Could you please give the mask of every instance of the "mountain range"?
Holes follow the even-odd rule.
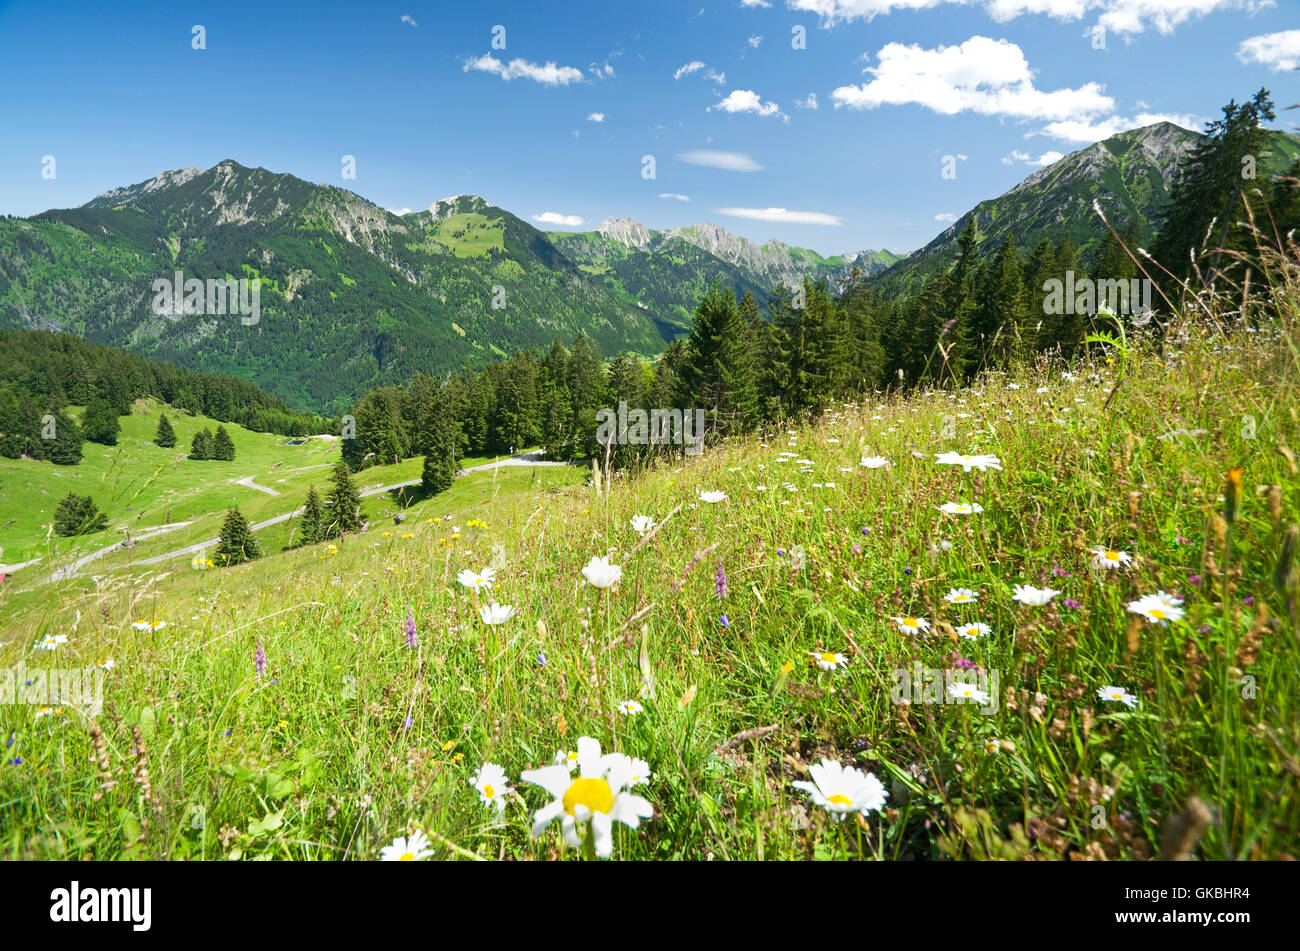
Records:
[[[1087,256],[1100,239],[1091,202],[1098,200],[1118,227],[1135,214],[1155,229],[1179,160],[1196,141],[1198,134],[1164,123],[1110,137],[1041,169],[1003,195],[978,204],[924,247],[904,258],[883,250],[830,256],[772,241],[757,245],[713,223],[656,231],[628,218],[609,217],[589,232],[545,232],[478,196],[462,195],[434,202],[427,210],[397,215],[347,190],[225,160],[212,167],[165,171],[142,183],[111,190],[76,208],[0,220],[0,326],[60,330],[193,369],[245,377],[299,409],[336,414],[377,385],[403,382],[418,371],[438,374],[586,332],[608,356],[621,351],[651,356],[687,329],[698,298],[714,283],[761,298],[778,284],[825,278],[837,288],[856,266],[887,293],[906,294],[953,259],[957,235],[974,219],[986,256],[1011,236],[1022,249],[1068,234]],[[155,307],[154,282],[179,272],[186,279],[260,279],[260,317],[252,327],[235,317]],[[1300,155],[1300,139],[1275,132],[1261,173],[1281,171]]]

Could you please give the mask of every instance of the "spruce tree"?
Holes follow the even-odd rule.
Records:
[[[325,524],[325,512],[320,496],[313,484],[309,489],[299,521],[299,536],[301,544],[313,544],[321,541],[324,536]]]
[[[214,559],[215,564],[223,566],[235,565],[260,557],[260,552],[247,520],[237,508],[230,508],[221,528],[220,539]]]
[[[743,322],[732,290],[721,290],[715,285],[697,307],[687,345],[688,355],[683,368],[683,380],[694,406],[705,410],[708,429],[715,432],[738,432],[749,428],[756,420],[757,398],[751,352],[747,340],[747,328]]]
[[[61,536],[74,536],[101,531],[107,527],[107,517],[99,511],[92,498],[70,493],[61,500],[56,509],[54,517],[54,531]]]
[[[195,460],[210,460],[214,458],[215,445],[212,433],[206,427],[196,433],[192,440],[189,458]]]
[[[421,426],[422,449],[424,456],[421,480],[421,489],[426,496],[436,495],[450,488],[455,478],[455,450],[458,427],[451,415],[446,393],[440,392],[432,396]]]
[[[120,427],[116,406],[106,398],[96,395],[88,404],[82,420],[81,429],[83,438],[104,445],[116,445]]]
[[[160,417],[154,440],[156,446],[163,448],[173,448],[176,444],[176,435],[164,412]]]
[[[72,419],[60,410],[54,414],[54,436],[50,439],[44,439],[44,427],[38,426],[37,432],[38,438],[33,441],[34,445],[41,450],[43,456],[58,465],[75,465],[81,462],[83,439],[79,428]]]
[[[335,467],[333,477],[333,486],[327,500],[330,513],[325,537],[336,537],[350,531],[356,531],[361,527],[360,496],[352,478],[352,473],[346,462],[340,462]]]
[[[222,461],[233,461],[235,457],[235,448],[231,438],[223,426],[219,425],[213,438],[212,453],[211,458]]]

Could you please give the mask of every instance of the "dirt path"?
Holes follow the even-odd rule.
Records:
[[[242,485],[273,496],[279,496],[283,494],[276,490],[255,483],[253,475],[236,480],[231,480],[236,484]]]

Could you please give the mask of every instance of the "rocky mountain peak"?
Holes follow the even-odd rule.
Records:
[[[649,247],[652,233],[642,224],[632,219],[624,217],[608,217],[599,223],[595,231],[601,235],[629,247],[640,249],[645,249]]]

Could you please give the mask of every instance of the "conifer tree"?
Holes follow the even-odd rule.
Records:
[[[325,524],[325,511],[319,494],[313,484],[309,489],[299,521],[299,532],[300,544],[313,544],[321,541],[324,536]]]
[[[173,448],[176,444],[176,436],[173,428],[164,412],[160,417],[154,440],[156,446],[163,448]]]
[[[432,395],[421,428],[422,449],[424,457],[421,479],[421,490],[428,497],[448,490],[454,482],[456,469],[455,456],[459,426],[454,420],[446,393],[440,392]]]
[[[755,422],[757,398],[746,331],[732,290],[721,290],[715,285],[697,307],[687,345],[687,357],[683,367],[683,380],[694,406],[705,410],[708,429],[714,432],[737,432],[745,430]]]
[[[90,400],[82,419],[81,430],[83,438],[107,446],[116,445],[120,429],[120,424],[115,405],[104,397],[97,395]]]
[[[82,460],[82,436],[79,428],[74,421],[61,410],[54,413],[54,436],[48,440],[43,437],[44,427],[38,423],[36,429],[37,438],[32,440],[32,445],[40,450],[43,456],[58,465],[76,465]]]
[[[214,438],[210,430],[205,427],[194,435],[189,454],[189,458],[195,460],[210,460],[214,458],[215,447]]]
[[[360,496],[353,480],[351,471],[346,462],[340,462],[335,467],[333,477],[333,486],[327,500],[330,511],[330,518],[325,535],[329,537],[337,537],[346,532],[359,530],[362,522],[362,515],[360,511]]]
[[[214,563],[223,566],[236,565],[260,557],[260,551],[247,520],[238,508],[230,508],[223,523],[220,535],[220,539],[214,558]]]
[[[211,458],[222,461],[233,461],[235,457],[235,447],[229,434],[222,425],[219,425],[213,438]]]
[[[61,536],[74,536],[101,531],[107,527],[107,516],[101,513],[91,497],[70,493],[60,501],[56,508],[54,519],[54,531]]]

